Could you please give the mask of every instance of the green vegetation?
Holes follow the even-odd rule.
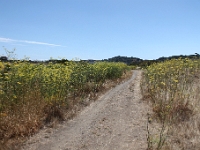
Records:
[[[92,64],[84,62],[67,61],[60,63],[32,63],[28,61],[12,61],[10,62],[0,62],[0,141],[0,145],[13,138],[27,136],[33,134],[46,123],[50,123],[56,118],[59,120],[63,120],[72,116],[73,114],[72,111],[75,105],[87,103],[83,100],[89,96],[90,99],[95,99],[96,93],[102,90],[106,80],[118,80],[128,70],[128,66],[125,63],[99,62]],[[68,112],[67,114],[72,114],[67,116],[64,112]]]
[[[143,99],[146,100],[148,99],[151,100],[154,114],[154,116],[149,116],[149,120],[153,118],[162,124],[159,130],[153,132],[153,128],[157,128],[155,126],[147,125],[148,131],[148,146],[149,150],[157,149],[199,149],[200,145],[197,139],[199,140],[200,123],[198,118],[200,113],[200,105],[199,101],[200,95],[200,82],[199,78],[200,68],[200,59],[190,59],[186,58],[184,59],[178,58],[180,59],[173,59],[158,63],[155,63],[147,67],[147,68],[144,72],[143,82],[141,84],[142,89],[143,93]],[[189,135],[189,139],[187,138]],[[191,145],[191,141],[193,142]]]
[[[167,150],[180,149],[200,149],[199,139],[200,135],[200,70],[200,54],[186,56],[180,55],[181,56],[164,57],[154,60],[143,60],[138,58],[117,56],[103,61],[69,61],[64,59],[60,60],[51,60],[44,62],[21,60],[10,60],[14,53],[8,52],[9,60],[5,57],[1,57],[0,66],[0,149],[6,145],[10,140],[19,138],[29,136],[35,133],[46,124],[53,125],[54,120],[61,121],[74,116],[78,105],[88,105],[88,100],[95,100],[97,93],[101,91],[105,88],[105,84],[109,81],[116,81],[124,75],[127,76],[127,70],[132,69],[143,68],[143,78],[141,85],[143,99],[151,102],[153,114],[148,114],[147,133],[148,150],[158,150],[163,149]]]

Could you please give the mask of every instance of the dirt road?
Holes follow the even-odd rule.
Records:
[[[62,124],[62,126],[52,131],[48,129],[42,131],[30,139],[24,147],[23,150],[144,150],[147,148],[146,135],[147,133],[146,128],[147,118],[146,116],[148,108],[147,104],[143,103],[141,99],[140,87],[141,71],[134,71],[133,75],[131,79],[115,87],[99,98],[96,102],[92,103],[87,107],[76,117],[74,119]]]

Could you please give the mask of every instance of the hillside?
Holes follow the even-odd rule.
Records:
[[[200,55],[197,53],[190,55],[177,55],[166,57],[164,57],[164,56],[157,59],[152,60],[137,58],[139,57],[117,56],[111,58],[99,60],[90,59],[86,60],[81,60],[79,61],[85,62],[92,63],[104,61],[107,62],[122,62],[128,65],[140,66],[143,67],[148,66],[153,63],[157,62],[161,62],[167,60],[183,58],[195,59],[199,59],[200,57]],[[29,62],[36,63],[47,63],[51,62],[56,63],[63,63],[68,61],[70,60],[64,59],[59,60],[57,59],[51,59],[53,60],[41,61],[37,61],[29,60]],[[8,57],[4,56],[1,56],[0,59],[0,61],[11,61],[13,60],[9,60]]]

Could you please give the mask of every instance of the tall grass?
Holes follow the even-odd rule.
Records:
[[[114,80],[121,77],[128,68],[124,63],[118,63],[98,62],[94,64],[90,64],[85,62],[77,62],[71,61],[61,64],[51,63],[47,64],[41,63],[35,64],[25,61],[13,61],[12,63],[8,62],[0,62],[0,145],[8,141],[12,138],[27,136],[33,134],[42,127],[44,123],[50,123],[55,117],[59,120],[63,120],[70,116],[62,112],[67,111],[71,114],[71,111],[77,103],[81,103],[90,94],[90,98],[94,98],[96,93],[102,88],[106,80]]]
[[[143,93],[143,99],[151,99],[154,114],[154,118],[158,120],[161,124],[159,132],[150,135],[150,131],[148,137],[149,149],[188,149],[188,146],[195,149],[200,146],[199,144],[195,144],[191,146],[191,141],[184,138],[181,139],[178,135],[179,133],[191,136],[188,134],[195,131],[194,138],[200,137],[199,130],[200,132],[200,122],[191,118],[199,116],[199,100],[200,96],[199,91],[200,85],[199,87],[200,60],[196,59],[195,60],[187,59],[179,59],[175,59],[151,65],[146,69],[144,73],[143,82],[141,85]],[[187,134],[185,133],[186,129],[185,126],[191,123],[195,123],[197,127],[191,126]],[[179,141],[177,143],[173,141]],[[148,126],[148,131],[150,129]],[[180,133],[180,129],[182,129]]]

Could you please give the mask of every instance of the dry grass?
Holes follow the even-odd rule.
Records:
[[[132,76],[132,71],[127,71],[129,72],[124,73],[122,77],[114,80],[106,80],[103,84],[96,87],[96,85],[89,83],[85,84],[82,93],[76,93],[75,95],[69,96],[65,104],[57,103],[55,100],[50,103],[45,103],[45,100],[42,99],[42,97],[37,90],[28,93],[26,98],[29,99],[22,105],[14,105],[4,111],[0,115],[0,150],[15,149],[19,149],[20,145],[30,136],[36,133],[45,126],[52,127],[56,126],[57,123],[61,121],[67,120],[75,116],[81,109],[89,104],[98,98],[98,96],[104,93],[121,82],[128,79]]]
[[[1,145],[0,149],[4,148],[4,149],[8,148],[13,149],[18,147],[18,143],[22,142],[25,139],[22,137],[26,137],[36,133],[42,126],[42,121],[44,118],[43,112],[43,108],[45,104],[41,102],[38,96],[38,98],[32,95],[34,93],[30,93],[30,98],[32,97],[29,102],[23,105],[13,105],[12,108],[8,109],[3,113],[1,113],[0,122],[0,141]]]
[[[200,94],[200,80],[199,71],[197,68],[187,69],[188,68],[176,72],[171,72],[169,75],[173,74],[173,76],[168,76],[165,74],[159,76],[155,75],[154,82],[151,81],[147,79],[145,73],[143,75],[143,79],[141,85],[142,92],[143,96],[143,100],[147,101],[152,107],[151,113],[148,119],[150,120],[147,124],[148,136],[147,141],[149,146],[149,150],[185,150],[195,150],[200,149]],[[171,80],[175,75],[177,82],[172,82]],[[193,62],[191,60],[190,64]],[[153,82],[155,86],[152,84]],[[173,86],[170,85],[173,84]]]
[[[189,118],[188,116],[183,114],[184,118],[187,118],[176,124],[173,125],[169,134],[169,138],[168,143],[169,148],[175,150],[180,150],[184,149],[191,150],[196,150],[200,149],[200,100],[200,83],[199,74],[197,74],[195,75],[199,78],[194,79],[194,84],[191,84],[190,89],[189,87],[188,92],[190,92],[190,97],[189,95],[188,100],[191,106],[189,107],[192,109],[193,113]]]

